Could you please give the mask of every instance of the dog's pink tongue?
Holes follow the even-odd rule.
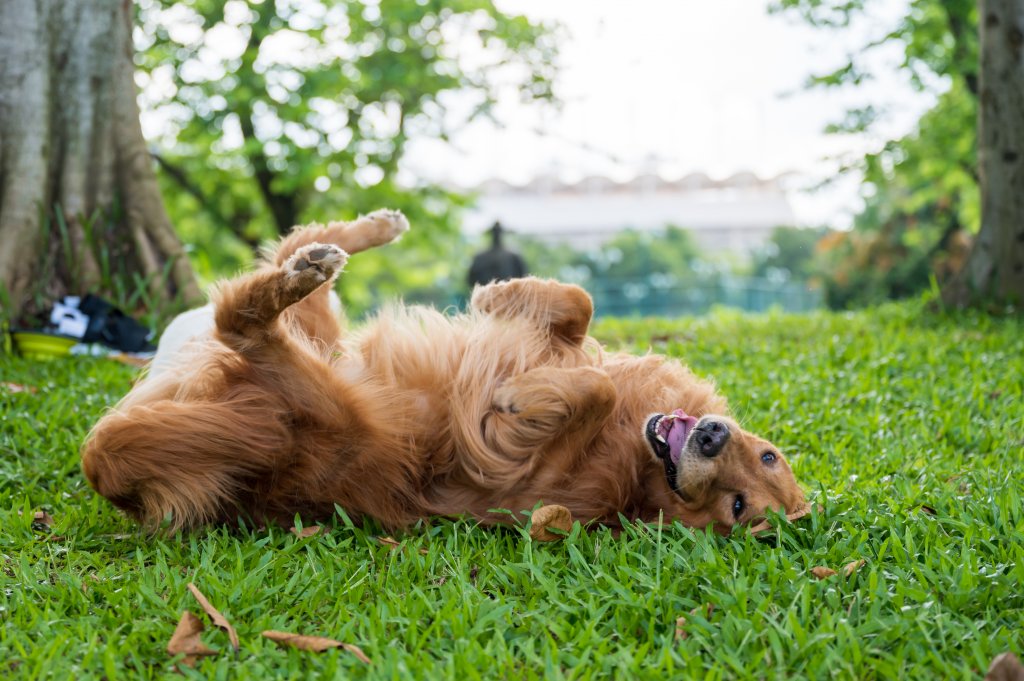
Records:
[[[666,439],[669,449],[670,457],[673,463],[678,465],[682,452],[684,446],[691,431],[696,425],[698,421],[696,418],[688,415],[681,409],[677,409],[672,414],[675,418],[672,423]]]

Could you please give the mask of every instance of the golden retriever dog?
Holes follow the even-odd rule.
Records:
[[[329,518],[338,505],[354,518],[371,517],[391,529],[431,516],[471,516],[489,524],[515,521],[504,509],[519,511],[542,503],[564,505],[577,521],[619,525],[621,516],[640,521],[676,520],[695,529],[711,525],[723,533],[772,509],[796,510],[804,499],[785,458],[771,442],[742,429],[728,414],[724,399],[677,361],[654,355],[607,354],[587,333],[594,306],[586,291],[576,286],[530,278],[476,288],[468,312],[449,316],[427,308],[398,305],[381,313],[357,330],[346,333],[329,303],[330,288],[350,254],[389,242],[408,227],[401,213],[379,211],[354,222],[299,228],[283,240],[257,271],[219,285],[210,314],[212,330],[174,349],[175,361],[152,372],[95,425],[81,451],[84,474],[97,491],[143,524],[173,530],[218,522],[290,523],[297,514],[308,521]]]

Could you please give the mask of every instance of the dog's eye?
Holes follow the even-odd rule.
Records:
[[[775,453],[771,451],[767,451],[761,454],[761,461],[766,465],[774,463],[776,461],[777,457]]]
[[[735,497],[732,508],[733,514],[736,519],[740,517],[745,507],[745,501],[743,495],[740,494]]]

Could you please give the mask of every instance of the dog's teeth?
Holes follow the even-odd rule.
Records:
[[[667,443],[664,437],[659,433],[657,435],[656,433],[656,438],[659,442],[663,443]]]

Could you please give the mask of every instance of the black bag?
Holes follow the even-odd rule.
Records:
[[[85,335],[81,338],[83,343],[98,342],[115,349],[125,352],[151,352],[157,348],[147,341],[151,331],[102,298],[89,294],[80,301],[79,310],[88,316],[89,320]]]

